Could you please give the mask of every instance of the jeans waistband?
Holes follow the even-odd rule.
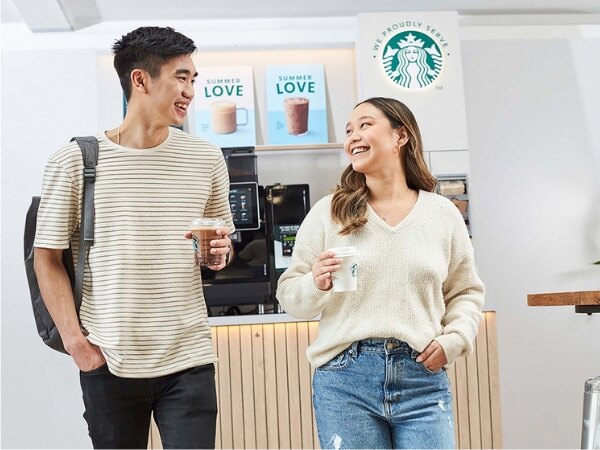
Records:
[[[370,338],[354,342],[351,347],[352,354],[357,355],[362,352],[377,353],[403,353],[410,354],[413,350],[406,342],[393,338]]]

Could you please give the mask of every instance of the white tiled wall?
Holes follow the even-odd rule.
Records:
[[[450,174],[470,174],[469,158],[469,154],[467,150],[461,151],[427,152],[429,159],[428,157],[430,171],[435,175]]]

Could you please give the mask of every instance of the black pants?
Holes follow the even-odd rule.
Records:
[[[160,432],[163,448],[214,448],[217,409],[216,400],[214,365],[210,364],[155,378],[122,378],[111,374],[106,365],[89,372],[80,372],[80,379],[85,407],[84,416],[94,448],[147,448],[150,420],[152,411]]]

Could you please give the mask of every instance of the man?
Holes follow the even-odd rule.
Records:
[[[197,217],[221,217],[228,225],[219,231],[220,239],[212,241],[212,252],[221,256],[221,263],[210,268],[217,271],[225,267],[231,243],[227,236],[233,229],[228,197],[229,184],[226,166],[219,148],[170,126],[182,125],[194,93],[193,84],[197,75],[191,56],[196,49],[193,41],[170,28],[142,27],[127,34],[114,44],[114,65],[128,102],[128,110],[122,125],[99,135],[99,157],[95,186],[95,241],[86,262],[82,302],[79,325],[69,280],[61,262],[62,250],[77,242],[83,184],[81,151],[75,143],[65,146],[50,158],[46,168],[35,243],[35,269],[45,303],[57,326],[65,347],[80,370],[80,378],[89,433],[95,448],[146,448],[152,411],[165,448],[214,448],[216,416],[216,399],[212,345],[199,270],[195,265],[189,230],[190,221]]]

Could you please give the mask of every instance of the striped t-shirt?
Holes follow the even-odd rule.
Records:
[[[233,226],[228,199],[229,183],[226,165],[220,148],[198,138],[171,127],[167,139],[157,147],[146,149],[134,149],[116,145],[102,133],[98,137],[100,146],[95,186],[95,240],[86,263],[80,316],[82,324],[89,333],[88,340],[101,348],[112,373],[118,376],[136,378],[161,376],[215,361],[199,269],[195,264],[191,241],[184,238],[184,233],[190,229],[190,220],[199,217],[221,217],[232,232]],[[45,170],[41,202],[37,222],[35,247],[62,249],[68,248],[70,239],[76,259],[83,184],[81,151],[76,143],[70,143],[50,158]]]

